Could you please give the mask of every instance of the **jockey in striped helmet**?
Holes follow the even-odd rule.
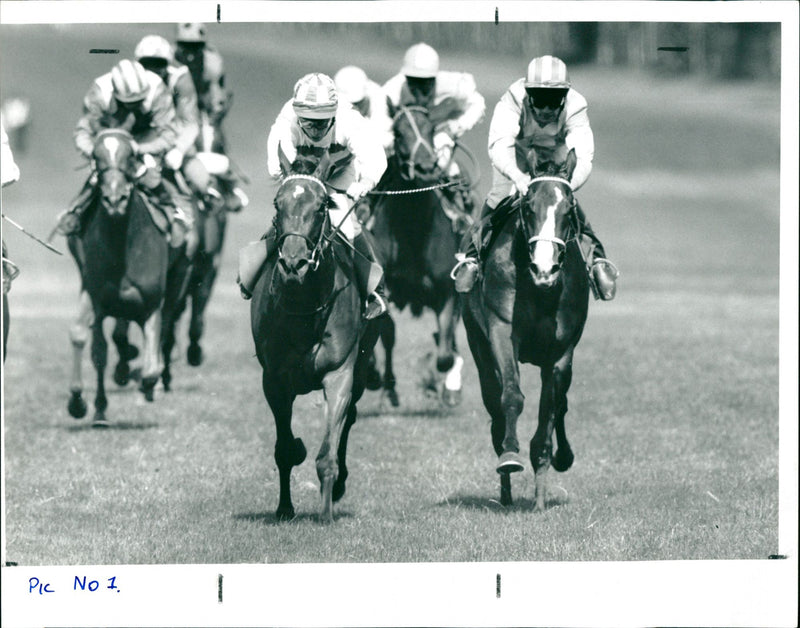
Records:
[[[111,128],[122,128],[133,135],[133,147],[145,169],[138,181],[141,188],[150,199],[166,216],[173,229],[172,245],[181,244],[190,220],[176,206],[160,177],[160,160],[176,143],[175,110],[167,87],[157,75],[147,71],[138,61],[123,59],[108,72],[94,80],[84,98],[83,113],[76,126],[74,140],[78,151],[91,162],[95,139],[100,131]],[[71,208],[59,216],[58,230],[65,235],[81,234],[84,225],[83,214],[88,208],[96,176],[93,171]]]
[[[587,111],[588,107],[586,99],[572,87],[566,66],[561,59],[549,55],[534,58],[528,66],[526,76],[514,82],[496,105],[489,129],[489,154],[493,167],[493,182],[482,211],[483,218],[490,215],[501,201],[515,192],[526,194],[531,181],[530,173],[526,172],[527,164],[517,157],[538,149],[547,152],[575,150],[577,161],[570,183],[575,192],[586,182],[591,172],[594,153],[594,139]],[[589,252],[590,277],[596,298],[611,300],[615,297],[617,269],[605,256],[604,248],[592,229],[576,200],[575,208]],[[470,292],[478,273],[479,267],[477,248],[471,237],[467,249],[458,255],[459,261],[454,270],[457,291]],[[491,221],[481,221],[485,232],[491,229]]]
[[[281,170],[280,151],[292,162],[296,159],[299,148],[325,150],[338,165],[338,172],[326,182],[334,206],[328,209],[332,225],[351,241],[355,250],[354,262],[359,286],[366,301],[365,315],[369,320],[385,313],[388,307],[383,292],[382,270],[377,263],[371,243],[351,210],[354,204],[368,193],[380,179],[387,165],[385,153],[377,136],[367,122],[349,103],[340,101],[334,81],[326,74],[312,73],[301,78],[295,85],[292,98],[284,105],[270,130],[267,145],[267,170],[272,179],[278,181],[286,174]],[[247,267],[240,266],[239,282],[246,299],[254,286],[261,263],[275,250],[274,229],[270,228],[264,239],[266,246],[261,246],[259,259]]]

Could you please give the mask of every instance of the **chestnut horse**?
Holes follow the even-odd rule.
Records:
[[[524,396],[520,388],[519,362],[540,366],[541,384],[537,428],[530,444],[530,458],[535,475],[535,509],[545,508],[548,467],[564,472],[571,466],[574,456],[566,436],[567,393],[571,383],[573,354],[587,319],[589,287],[587,273],[580,248],[570,178],[575,165],[574,151],[570,151],[564,164],[537,163],[532,170],[533,179],[527,194],[504,200],[495,211],[507,214],[505,223],[499,226],[484,263],[482,277],[468,294],[463,295],[464,320],[470,347],[478,369],[483,402],[491,418],[491,433],[494,449],[499,458],[497,468],[501,481],[501,504],[512,504],[510,473],[524,470],[517,437],[517,420],[523,409]],[[559,449],[553,453],[553,429]]]

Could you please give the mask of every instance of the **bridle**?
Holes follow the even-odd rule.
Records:
[[[297,174],[286,176],[281,183],[281,190],[286,183],[295,180],[302,180],[311,181],[318,185],[322,188],[324,195],[323,199],[319,207],[315,211],[320,212],[324,212],[325,219],[316,242],[312,241],[309,237],[304,234],[295,232],[289,232],[281,233],[278,238],[276,243],[278,250],[278,258],[283,259],[282,246],[284,241],[290,236],[302,238],[312,252],[310,258],[304,260],[308,262],[311,271],[317,270],[326,238],[325,237],[325,228],[329,218],[326,208],[328,193],[326,186],[320,179],[311,175]]]
[[[409,179],[413,181],[416,164],[415,157],[420,147],[426,148],[431,155],[435,155],[435,150],[429,141],[423,136],[415,119],[410,112],[419,112],[427,115],[428,111],[425,107],[414,105],[410,106],[403,106],[395,115],[393,119],[393,125],[402,115],[407,119],[415,136],[415,140],[410,153],[409,159],[406,165],[408,170],[407,175]]]
[[[560,256],[566,248],[568,241],[555,237],[536,235],[530,236],[527,224],[522,215],[524,203],[524,198],[520,195],[518,207],[520,212],[520,220],[526,240],[529,252],[531,251],[531,246],[540,241],[549,242],[556,245],[559,249]],[[534,177],[530,183],[531,188],[538,183],[549,181],[559,183],[567,187],[572,193],[572,186],[568,180],[558,176],[545,175]]]

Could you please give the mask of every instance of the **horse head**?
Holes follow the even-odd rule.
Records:
[[[291,165],[280,147],[279,156],[284,176],[275,197],[276,216],[274,220],[278,250],[278,266],[282,280],[301,284],[309,272],[313,272],[319,265],[325,242],[325,228],[328,218],[328,208],[331,201],[325,182],[333,165],[327,152],[316,162],[301,153]]]
[[[527,193],[521,200],[521,208],[522,224],[527,244],[531,276],[535,286],[546,289],[555,286],[558,280],[572,226],[573,200],[573,193],[570,181],[576,162],[574,148],[561,160],[559,155],[537,153],[534,159],[529,161],[532,165],[533,178]]]
[[[133,137],[126,131],[119,129],[109,129],[99,132],[96,138],[92,155],[98,177],[97,187],[100,193],[100,204],[109,216],[124,216],[132,193],[135,179],[135,156],[132,144]]]
[[[402,178],[407,181],[420,181],[424,183],[432,183],[438,180],[440,174],[437,170],[437,157],[433,142],[435,123],[427,108],[417,106],[400,106],[393,111],[393,126],[395,158]]]

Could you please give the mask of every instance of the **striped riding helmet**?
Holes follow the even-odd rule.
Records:
[[[162,59],[169,63],[173,61],[174,57],[171,44],[163,37],[156,35],[147,35],[137,45],[135,49],[135,56],[138,61],[143,58]]]
[[[568,89],[571,85],[566,66],[562,60],[556,57],[548,56],[537,57],[532,60],[528,67],[524,88],[535,88]]]
[[[313,119],[329,119],[335,117],[338,105],[338,96],[334,81],[327,75],[320,73],[312,73],[303,77],[295,84],[292,103],[294,110],[298,117]]]
[[[149,92],[150,86],[146,71],[142,65],[138,62],[127,59],[123,59],[112,69],[111,73],[112,85],[115,98],[121,102],[130,103],[143,100]]]

